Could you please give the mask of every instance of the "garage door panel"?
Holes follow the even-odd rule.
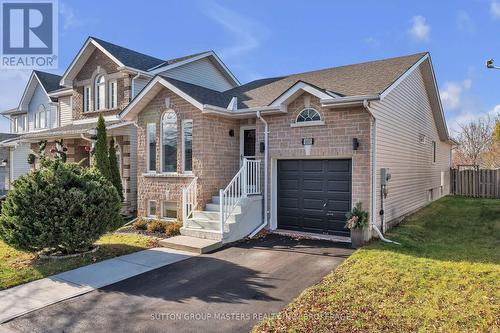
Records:
[[[285,160],[278,162],[278,196],[277,201],[278,227],[287,229],[319,233],[325,233],[345,236],[349,236],[349,230],[345,229],[345,215],[351,206],[351,160]]]

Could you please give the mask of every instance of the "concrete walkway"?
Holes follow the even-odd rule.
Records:
[[[0,292],[0,324],[22,315],[44,307],[94,290],[161,267],[195,256],[197,254],[172,249],[160,248],[154,248],[114,258],[65,272],[46,278],[20,285]]]

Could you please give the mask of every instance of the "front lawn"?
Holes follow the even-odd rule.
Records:
[[[35,253],[19,251],[0,241],[0,290],[31,281],[46,277],[54,274],[72,269],[99,261],[149,248],[156,245],[152,239],[147,237],[137,235],[115,234],[106,234],[99,239],[97,243],[100,247],[96,252],[87,254],[80,257],[64,259],[38,259]]]
[[[445,197],[406,219],[404,223],[387,233],[387,237],[403,244],[397,245],[377,241],[357,251],[336,270],[328,275],[322,282],[306,290],[277,316],[256,326],[253,332],[499,332],[500,326],[500,200],[473,199]]]

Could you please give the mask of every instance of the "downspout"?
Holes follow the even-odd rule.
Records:
[[[135,88],[134,81],[142,75],[140,74],[142,73],[138,72],[137,73],[133,78],[132,76],[131,89],[131,93],[130,100],[132,101],[134,99],[135,95]]]
[[[372,167],[371,165],[372,173],[372,191],[371,195],[372,199],[372,203],[371,226],[376,232],[380,239],[385,242],[392,243],[401,245],[400,243],[387,239],[384,236],[376,224],[377,220],[376,208],[377,200],[376,172],[377,168],[376,159],[376,123],[376,119],[372,111],[367,100],[363,100],[363,105],[368,112],[372,117],[372,145],[371,149],[372,155]]]
[[[267,121],[261,116],[261,112],[257,110],[257,117],[264,125],[264,148],[265,146],[264,155],[264,219],[263,223],[254,230],[249,236],[251,238],[253,237],[267,225],[268,225],[268,166],[268,161],[269,147],[268,143],[269,127]]]

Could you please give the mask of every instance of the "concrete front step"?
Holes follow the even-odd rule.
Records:
[[[207,203],[206,206],[205,211],[216,212],[220,212],[220,206],[219,204],[211,203]],[[239,203],[238,206],[237,204],[232,212],[232,214],[241,214],[241,206]]]
[[[196,218],[188,219],[186,222],[186,226],[187,228],[204,230],[215,231],[219,231],[220,229],[220,221],[216,220],[211,220],[199,218],[194,217]]]
[[[179,250],[195,253],[202,254],[206,253],[211,252],[223,246],[222,241],[218,240],[213,240],[187,236],[183,235],[165,239],[160,241],[160,245],[164,247]]]
[[[200,228],[191,227],[187,226],[188,227],[182,227],[180,230],[181,235],[186,236],[194,237],[202,239],[207,239],[211,240],[222,241],[223,239],[223,234],[221,233],[217,230],[212,230]]]

